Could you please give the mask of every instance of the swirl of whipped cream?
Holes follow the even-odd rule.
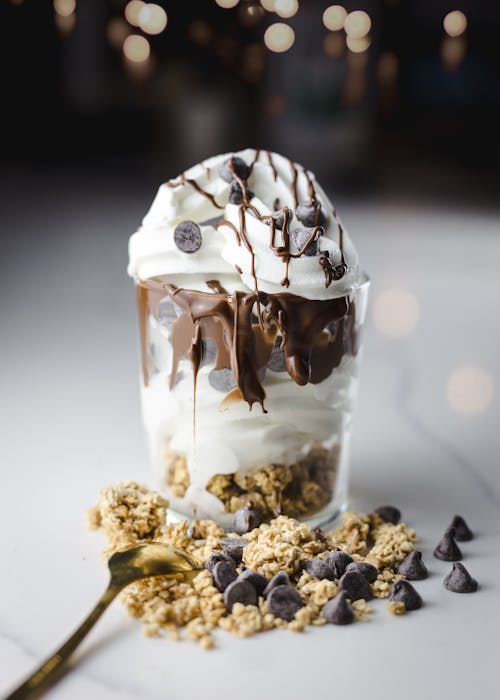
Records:
[[[144,280],[158,275],[234,275],[245,288],[272,293],[286,291],[312,299],[332,298],[345,295],[360,282],[362,276],[356,251],[325,192],[317,183],[314,175],[298,164],[278,154],[251,149],[219,155],[194,166],[173,180],[161,185],[154,201],[139,230],[130,237],[128,274]],[[299,252],[293,242],[295,229],[306,228],[295,216],[297,204],[310,204],[312,196],[320,206],[325,220],[318,232],[318,254],[294,256]],[[247,182],[248,192],[254,193],[249,206],[229,202],[231,185],[219,176],[220,167],[232,156],[242,158],[251,168]],[[284,286],[287,266],[283,258],[271,247],[271,226],[265,218],[286,207],[290,210],[289,231],[291,235],[289,250],[292,255],[288,261],[288,287]],[[174,232],[176,225],[185,220],[195,221],[200,227],[203,244],[195,253],[184,253],[174,243]],[[326,255],[328,267],[344,266],[342,277],[329,279],[319,259]],[[282,232],[276,228],[274,248],[283,247],[285,241]]]

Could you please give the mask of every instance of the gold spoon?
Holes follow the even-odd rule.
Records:
[[[26,700],[38,697],[50,687],[60,676],[68,659],[118,594],[124,587],[135,581],[149,577],[161,575],[169,575],[173,578],[181,577],[191,579],[201,570],[184,551],[166,544],[154,543],[145,543],[113,554],[108,561],[110,576],[109,585],[92,611],[67,641],[4,700]]]

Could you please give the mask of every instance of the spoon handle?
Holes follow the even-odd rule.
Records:
[[[40,696],[59,678],[64,669],[64,665],[74,651],[83,640],[122,588],[110,582],[108,587],[99,600],[97,604],[81,624],[62,646],[56,651],[17,688],[4,699],[6,700],[31,700]]]

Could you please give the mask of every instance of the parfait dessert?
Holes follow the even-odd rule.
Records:
[[[358,371],[360,330],[364,320],[368,282],[359,265],[357,253],[332,204],[310,171],[280,154],[250,149],[209,158],[162,185],[139,230],[129,240],[129,273],[134,279],[137,292],[142,361],[142,408],[150,455],[156,479],[168,496],[173,511],[183,516],[209,517],[228,527],[237,509],[250,506],[265,519],[282,513],[317,525],[333,518],[345,504],[347,484],[347,449]]]

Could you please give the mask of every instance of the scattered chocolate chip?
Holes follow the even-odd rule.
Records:
[[[243,203],[243,192],[241,187],[237,181],[233,181],[230,186],[229,199],[230,203],[238,205]],[[247,189],[246,194],[248,202],[254,197],[254,193]]]
[[[408,580],[422,580],[428,577],[428,570],[422,560],[422,552],[418,551],[414,551],[409,553],[406,557],[400,564],[397,570],[400,574],[404,575]]]
[[[372,593],[369,582],[367,580],[364,575],[356,571],[351,571],[343,574],[339,581],[339,588],[346,593],[347,598],[353,601],[360,599],[368,600],[372,598]]]
[[[289,622],[294,618],[299,609],[303,607],[303,602],[299,593],[291,585],[279,585],[272,589],[267,598],[268,610],[276,616]]]
[[[403,603],[407,610],[415,610],[420,608],[423,603],[422,598],[412,585],[412,584],[405,580],[399,580],[393,584],[391,588],[390,599],[392,601]]]
[[[246,162],[241,158],[237,156],[233,156],[226,160],[219,170],[220,177],[225,181],[229,183],[233,180],[234,176],[229,164],[231,159],[234,172],[243,180],[247,179],[250,173],[250,169]]]
[[[455,530],[455,539],[460,542],[465,541],[469,541],[473,538],[473,534],[463,517],[459,515],[455,515],[450,526],[452,528]]]
[[[226,561],[220,561],[216,563],[211,572],[213,578],[214,584],[219,591],[223,593],[227,586],[234,581],[235,581],[238,575],[233,561],[230,562]]]
[[[478,587],[477,581],[473,578],[471,576],[465,567],[460,562],[456,561],[452,563],[452,570],[445,576],[443,583],[445,588],[453,592],[464,593],[475,592]]]
[[[234,564],[234,562],[230,556],[223,552],[218,551],[214,551],[208,558],[205,563],[205,568],[211,572],[217,563],[224,561],[230,564]]]
[[[263,592],[263,597],[267,598],[271,591],[278,586],[285,585],[290,585],[289,577],[287,573],[282,571],[274,575],[265,588]]]
[[[249,543],[241,538],[230,538],[222,538],[221,543],[224,553],[231,557],[236,565],[240,564],[242,560],[243,551],[244,547]]]
[[[235,512],[233,522],[234,531],[241,535],[246,533],[260,526],[262,519],[262,514],[260,508],[255,508],[243,507]]]
[[[333,580],[335,577],[334,572],[331,568],[326,562],[322,560],[317,557],[314,557],[305,562],[303,569],[309,574],[319,579],[324,579]]]
[[[393,506],[389,505],[385,505],[377,508],[374,511],[383,521],[394,524],[399,524],[401,517],[401,513],[399,509]]]
[[[228,393],[236,388],[237,384],[230,369],[226,368],[214,369],[209,372],[208,377],[209,384],[217,391]]]
[[[202,238],[200,228],[195,222],[187,220],[182,222],[177,225],[174,231],[174,241],[177,247],[182,251],[186,253],[194,253],[202,246]]]
[[[282,341],[282,337],[278,336],[275,341],[275,345],[271,354],[271,356],[267,366],[271,371],[280,372],[286,371],[285,355],[283,350],[280,350],[280,346]]]
[[[346,573],[348,572],[355,571],[359,573],[364,576],[369,583],[373,583],[377,579],[378,573],[378,569],[373,565],[367,562],[352,561],[346,568]]]
[[[257,591],[252,584],[248,581],[237,579],[227,585],[224,591],[224,601],[226,608],[230,611],[235,603],[240,603],[244,605],[257,605],[258,599]]]
[[[434,556],[441,560],[453,562],[462,559],[462,553],[455,540],[455,532],[454,528],[450,527],[445,532],[442,538],[434,550]]]
[[[296,248],[298,253],[303,249],[311,235],[312,231],[311,229],[297,228],[292,232],[292,240]],[[306,247],[302,254],[309,257],[316,256],[318,253],[318,242],[316,236]]]
[[[263,595],[265,589],[268,583],[267,579],[262,575],[255,571],[249,568],[247,568],[239,574],[238,580],[244,580],[249,582],[256,590],[258,595]]]
[[[332,570],[334,572],[335,578],[340,578],[344,574],[347,567],[353,560],[351,556],[345,552],[341,550],[335,550],[327,554],[324,560]]]
[[[328,601],[322,608],[322,615],[329,623],[339,625],[344,625],[352,623],[355,617],[353,609],[349,603],[345,592],[341,592],[334,598]]]
[[[333,267],[332,276],[333,274],[333,279],[336,281],[340,280],[345,275],[347,271],[347,267],[345,264],[341,263]]]
[[[303,224],[308,227],[322,226],[326,223],[326,218],[323,209],[320,209],[318,213],[316,205],[303,203],[297,206],[295,214],[297,219]]]
[[[284,223],[284,214],[282,209],[271,214],[272,218],[274,219],[275,225],[275,229],[282,230]],[[267,220],[265,222],[268,226],[271,223]],[[291,212],[290,217],[292,214]]]

